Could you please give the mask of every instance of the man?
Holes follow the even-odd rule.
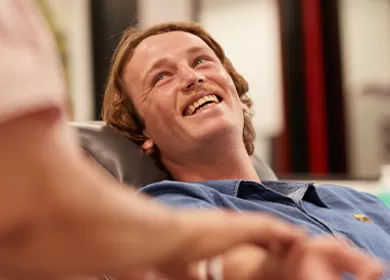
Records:
[[[390,212],[374,197],[351,189],[332,186],[324,186],[317,188],[311,183],[262,182],[257,176],[250,159],[253,149],[254,132],[251,121],[251,101],[247,95],[248,86],[243,77],[238,74],[216,41],[198,24],[185,22],[156,25],[145,30],[131,29],[126,30],[112,60],[112,67],[107,86],[103,108],[103,118],[110,126],[137,143],[167,170],[175,181],[166,181],[146,186],[141,191],[172,207],[179,208],[227,208],[236,211],[258,211],[271,213],[306,229],[312,237],[299,249],[292,247],[277,254],[268,253],[256,248],[244,246],[223,256],[225,280],[235,276],[239,279],[339,279],[346,271],[364,279],[377,279],[380,273],[371,267],[372,261],[367,255],[374,255],[386,262],[390,262]],[[365,255],[356,247],[367,251]]]
[[[276,245],[283,247],[295,246],[300,237],[300,230],[277,219],[262,215],[252,215],[248,217],[214,211],[176,213],[141,196],[136,196],[134,189],[120,187],[118,183],[87,160],[80,150],[76,137],[68,124],[64,104],[66,91],[54,44],[43,22],[32,5],[32,0],[0,0],[0,275],[18,279],[57,279],[62,276],[95,275],[100,276],[105,274],[143,277],[162,274],[173,279],[193,279],[209,271],[198,264],[208,263],[202,259],[213,257],[243,243],[255,244],[269,251]],[[198,244],[196,248],[188,252],[188,244]],[[228,230],[229,235],[221,235]]]

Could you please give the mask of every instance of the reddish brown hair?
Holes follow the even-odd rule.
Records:
[[[253,154],[255,134],[252,122],[252,100],[247,96],[248,88],[248,83],[235,69],[230,61],[226,56],[221,46],[212,38],[210,34],[197,23],[191,22],[177,22],[156,25],[144,30],[137,28],[129,28],[125,30],[121,40],[114,53],[111,63],[111,67],[103,102],[102,113],[103,120],[111,127],[129,139],[140,145],[147,139],[143,134],[144,123],[137,111],[130,97],[129,92],[126,92],[122,78],[124,68],[126,64],[131,58],[133,50],[145,39],[151,36],[173,31],[182,31],[194,34],[202,39],[215,53],[233,80],[239,96],[242,103],[246,105],[248,109],[244,114],[243,142],[249,155]],[[151,153],[158,158],[158,151],[156,150]]]

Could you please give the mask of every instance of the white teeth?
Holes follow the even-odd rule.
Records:
[[[200,111],[205,109],[213,105],[215,103],[211,103],[207,104],[198,109],[198,111]]]
[[[192,113],[196,111],[196,107],[192,105],[190,105],[187,111],[187,114],[185,115],[189,115],[194,114]]]
[[[199,110],[202,109],[204,109],[208,107],[213,104],[208,104],[202,107],[201,106],[205,103],[208,102],[219,103],[219,101],[216,95],[207,95],[197,100],[190,105],[187,109],[185,113],[186,116],[188,116],[192,115],[196,112],[199,107],[201,107]]]

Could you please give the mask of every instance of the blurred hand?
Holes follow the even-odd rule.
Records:
[[[251,244],[255,248],[271,254],[275,254],[280,250],[287,250],[295,245],[304,235],[303,231],[276,218],[265,214],[248,214],[244,215],[231,212],[203,210],[176,214],[180,225],[176,231],[171,234],[177,237],[176,245],[172,250],[171,254],[166,254],[163,262],[159,265],[149,270],[141,271],[133,271],[123,276],[114,277],[114,279],[139,280],[145,279],[196,280],[200,279],[198,265],[198,261],[220,255],[243,244]]]
[[[264,279],[265,280],[330,280],[343,279],[344,273],[349,273],[361,280],[375,280],[383,276],[384,268],[382,264],[376,259],[356,249],[351,247],[332,237],[321,237],[310,239],[303,239],[287,250],[282,250],[275,254],[266,252],[252,245],[241,246],[225,255],[225,280],[233,279],[254,280]]]
[[[318,237],[310,240],[302,245],[298,245],[284,255],[278,255],[270,258],[265,267],[271,270],[266,270],[268,279],[282,279],[278,277],[283,277],[283,279],[302,280],[316,279],[321,280],[343,279],[344,273],[350,273],[360,280],[375,280],[380,278],[384,273],[384,268],[381,262],[377,259],[333,237]],[[284,267],[283,271],[280,270],[280,266]],[[267,266],[272,262],[274,265]]]
[[[303,238],[298,242],[279,251],[268,251],[253,245],[241,245],[231,250],[223,255],[224,276],[224,280],[310,280],[314,279],[323,280],[330,280],[343,279],[344,273],[350,273],[359,280],[376,280],[383,276],[384,272],[384,268],[381,262],[370,256],[349,246],[344,244],[332,237],[319,237],[321,238],[307,239]],[[187,274],[183,273],[181,278],[176,274],[172,277],[167,277],[155,272],[133,274],[126,277],[116,278],[123,280],[153,280],[194,279],[201,280],[198,272],[197,267],[194,263],[192,266],[187,266]]]

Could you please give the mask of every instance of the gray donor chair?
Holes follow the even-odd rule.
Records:
[[[151,183],[169,179],[169,175],[157,167],[153,159],[146,155],[137,144],[129,140],[106,125],[102,122],[83,122],[81,123],[72,123],[72,126],[76,128],[76,131],[80,139],[82,148],[88,153],[103,167],[116,178],[119,182],[138,187],[142,187]],[[259,176],[263,181],[276,180],[278,179],[272,170],[258,158],[252,156],[252,161]]]

